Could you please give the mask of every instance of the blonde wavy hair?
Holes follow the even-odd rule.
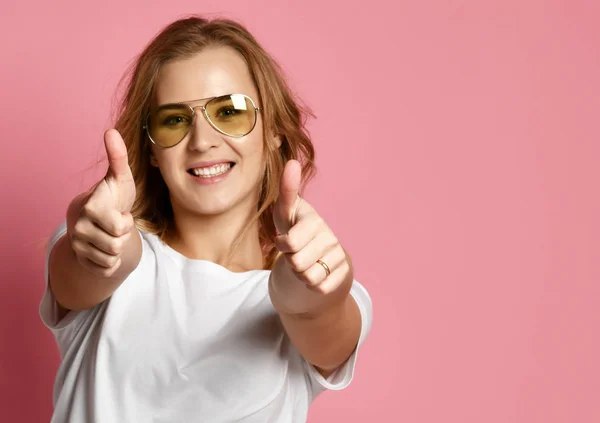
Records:
[[[259,95],[265,139],[264,157],[265,171],[256,212],[238,235],[230,250],[230,257],[249,228],[258,220],[259,226],[259,240],[263,250],[264,268],[271,268],[277,254],[274,242],[276,231],[273,221],[273,205],[277,199],[279,191],[279,182],[285,162],[294,158],[302,163],[303,186],[311,179],[315,172],[314,160],[315,152],[306,127],[307,118],[314,115],[293,96],[276,61],[265,51],[243,25],[228,19],[207,20],[195,15],[175,21],[163,29],[147,46],[136,59],[120,83],[126,84],[123,97],[118,105],[115,128],[121,133],[127,147],[129,162],[135,182],[137,195],[132,211],[136,224],[141,230],[158,235],[162,240],[173,223],[173,214],[167,187],[158,169],[150,165],[150,143],[143,128],[144,119],[149,113],[153,92],[161,67],[169,62],[190,57],[209,47],[230,47],[240,53],[246,61]],[[281,138],[283,144],[279,147],[267,134],[273,134]]]

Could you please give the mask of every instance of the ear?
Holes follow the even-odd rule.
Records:
[[[275,135],[277,136],[274,136],[274,140],[277,147],[278,148],[280,148],[282,144],[282,142],[283,136],[279,135]]]
[[[159,167],[158,162],[155,155],[152,153],[150,153],[150,164],[155,167]]]

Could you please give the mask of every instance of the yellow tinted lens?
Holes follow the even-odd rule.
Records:
[[[148,128],[150,136],[155,143],[163,147],[171,147],[177,144],[186,136],[191,125],[193,118],[191,109],[185,106],[177,105],[168,105],[162,107],[151,113]]]
[[[212,124],[218,129],[224,133],[231,136],[243,136],[251,132],[254,127],[256,119],[256,112],[254,106],[248,97],[238,94],[233,94],[225,96],[218,97],[210,101],[206,104],[206,112]]]

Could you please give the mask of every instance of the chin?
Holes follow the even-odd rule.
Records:
[[[181,208],[195,215],[202,216],[210,216],[212,217],[224,214],[235,209],[240,210],[248,208],[256,208],[256,206],[258,199],[253,196],[248,194],[246,195],[234,196],[227,198],[221,194],[217,193],[212,193],[212,195],[199,195],[194,198],[187,198],[186,201],[180,203]]]
[[[212,184],[200,187],[194,184],[190,186],[189,181],[179,181],[175,184],[177,188],[171,191],[171,201],[175,209],[183,210],[194,215],[203,216],[217,216],[228,212],[234,209],[241,210],[246,209],[251,210],[255,210],[258,203],[258,195],[260,184],[257,183],[255,187],[249,186],[247,181],[239,180],[239,178],[233,178],[216,184]]]
[[[196,205],[190,208],[193,214],[200,216],[210,216],[212,217],[221,215],[232,209],[232,205],[220,204],[214,204],[210,205],[204,204],[202,205]]]

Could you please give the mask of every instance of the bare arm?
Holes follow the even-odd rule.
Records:
[[[344,363],[354,351],[357,345],[361,329],[361,317],[357,304],[351,296],[347,296],[341,304],[331,307],[319,314],[297,315],[280,314],[281,319],[287,333],[295,347],[306,360],[317,368],[323,376],[327,377]]]
[[[118,131],[110,130],[105,133],[105,143],[109,164],[106,176],[90,192],[79,195],[71,203],[67,211],[67,234],[61,238],[53,248],[49,258],[49,285],[59,305],[64,309],[77,310],[90,308],[107,299],[136,267],[140,262],[142,250],[141,239],[130,212],[135,198],[135,186],[133,176],[129,167],[126,147]]]
[[[351,271],[347,272],[338,289],[331,292],[326,292],[306,289],[304,280],[297,275],[282,256],[282,264],[276,265],[272,274],[272,278],[285,278],[287,283],[279,283],[275,280],[270,283],[271,298],[277,299],[284,295],[289,298],[293,298],[297,304],[304,304],[308,303],[313,305],[309,310],[299,313],[286,309],[279,304],[274,304],[279,313],[282,323],[291,341],[298,351],[310,364],[314,365],[325,378],[346,362],[356,348],[360,337],[362,320],[357,303],[349,293],[353,279]],[[276,293],[277,287],[285,287],[285,292]]]
[[[121,263],[113,274],[105,276],[91,271],[81,265],[71,245],[70,233],[65,234],[56,244],[51,253],[49,261],[49,285],[59,305],[63,308],[69,310],[89,309],[108,298],[137,266],[141,258],[142,247],[140,236],[134,226],[129,232],[121,237],[122,246]],[[90,194],[76,197],[69,208],[67,220],[76,220],[75,216],[80,215],[85,200]]]
[[[274,207],[273,214],[274,223],[279,233],[275,240],[275,245],[281,254],[275,262],[269,282],[270,297],[294,346],[307,361],[313,365],[326,377],[343,364],[351,355],[357,347],[362,327],[362,320],[358,305],[350,294],[353,281],[353,266],[350,258],[329,227],[312,206],[298,195],[301,182],[301,164],[291,159],[286,164],[281,177],[279,197]]]

